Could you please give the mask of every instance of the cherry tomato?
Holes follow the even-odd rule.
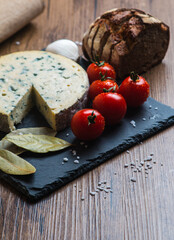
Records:
[[[126,78],[122,83],[119,88],[118,93],[119,93],[124,97],[126,101],[128,106],[133,107],[137,107],[143,104],[147,99],[149,95],[150,86],[149,85],[145,79],[143,77],[138,75],[133,72],[132,72],[129,77]]]
[[[101,135],[103,131],[105,126],[105,122],[104,118],[97,110],[91,109],[83,109],[79,111],[73,116],[73,117],[71,121],[71,129],[75,136],[81,140],[87,140],[87,141],[95,139]]]
[[[127,109],[127,105],[125,100],[121,94],[115,93],[107,92],[109,93],[102,93],[96,96],[93,102],[93,108],[97,110],[104,116],[107,125],[112,125],[116,124],[121,121],[121,119],[125,116]]]
[[[92,100],[99,94],[103,92],[116,92],[118,90],[118,86],[116,82],[112,80],[107,79],[105,80],[97,80],[91,83],[93,84],[90,85],[89,92],[89,96]]]
[[[113,79],[116,79],[116,73],[114,69],[110,64],[106,63],[103,61],[98,61],[100,62],[96,62],[89,65],[87,69],[87,72],[90,83],[94,82],[93,81],[101,79],[101,78],[104,74],[105,77],[109,77]]]

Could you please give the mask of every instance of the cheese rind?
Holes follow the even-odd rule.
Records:
[[[7,132],[14,129],[14,124],[19,123],[35,103],[37,108],[44,116],[53,129],[57,130],[61,130],[69,125],[72,115],[78,110],[85,107],[87,103],[87,96],[89,85],[87,74],[78,64],[71,60],[59,55],[42,51],[28,51],[24,52],[18,52],[0,57],[0,126],[0,130]]]

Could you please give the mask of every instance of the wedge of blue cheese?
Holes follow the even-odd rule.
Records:
[[[23,52],[18,52],[0,57],[0,131],[8,132],[15,129],[15,125],[21,121],[34,105],[36,105],[38,109],[43,115],[52,128],[58,131],[63,129],[69,125],[72,117],[75,112],[80,109],[86,107],[89,84],[88,78],[86,72],[78,64],[71,60],[59,55],[42,51],[27,51]]]

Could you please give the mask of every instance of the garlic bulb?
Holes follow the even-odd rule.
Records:
[[[54,42],[53,42],[47,46],[46,51],[51,52],[53,53],[62,55],[75,61],[77,61],[77,60],[79,56],[79,52],[78,47],[73,41],[66,39],[61,39],[59,40],[58,40]]]

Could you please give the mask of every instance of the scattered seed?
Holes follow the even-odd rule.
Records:
[[[131,166],[135,166],[135,163],[133,162],[130,163]]]
[[[146,168],[145,166],[145,170],[148,170],[147,166]]]
[[[151,158],[153,157],[149,156],[143,161],[151,161],[153,159]]]
[[[105,189],[101,187],[97,187],[97,189],[100,189],[98,190],[103,191]]]
[[[95,196],[96,192],[90,192],[91,197],[92,196]]]
[[[109,193],[109,190],[104,189],[105,192],[108,193]]]
[[[126,151],[129,155],[130,151],[129,150]]]
[[[16,41],[15,43],[16,45],[20,45],[20,41]]]
[[[144,165],[144,161],[142,161],[139,163],[143,166]]]
[[[76,41],[75,42],[76,44],[80,46],[82,46],[82,42]]]
[[[101,182],[98,182],[98,185],[101,185]]]
[[[156,164],[156,161],[154,159],[153,163]]]
[[[153,156],[154,154],[155,153],[150,153],[150,156]]]
[[[79,192],[81,192],[81,189],[79,189]]]
[[[151,164],[148,168],[148,169],[152,169],[152,168]]]
[[[137,172],[137,169],[134,169],[133,172]]]
[[[64,162],[62,162],[62,165],[64,165]]]
[[[158,107],[155,107],[155,110],[158,110]]]
[[[146,172],[145,170],[145,174],[148,174],[147,170]]]
[[[153,108],[151,107],[153,106],[149,105],[149,109]]]
[[[69,133],[67,133],[66,135],[68,138],[69,134]]]
[[[136,179],[133,177],[132,177],[130,179],[132,182],[136,182]]]
[[[110,189],[111,189],[111,186],[108,186],[105,188]]]
[[[95,192],[99,192],[98,188],[97,190],[96,188]]]
[[[161,166],[163,166],[163,163],[161,163]]]
[[[126,168],[130,165],[127,164],[125,164],[124,167]]]
[[[83,197],[81,197],[82,202],[84,200],[86,199]]]
[[[110,190],[110,193],[113,193],[113,190]]]
[[[80,156],[75,157],[78,159],[80,159]]]
[[[115,175],[118,173],[114,172],[114,176]]]
[[[146,118],[142,118],[143,121],[146,121]]]

